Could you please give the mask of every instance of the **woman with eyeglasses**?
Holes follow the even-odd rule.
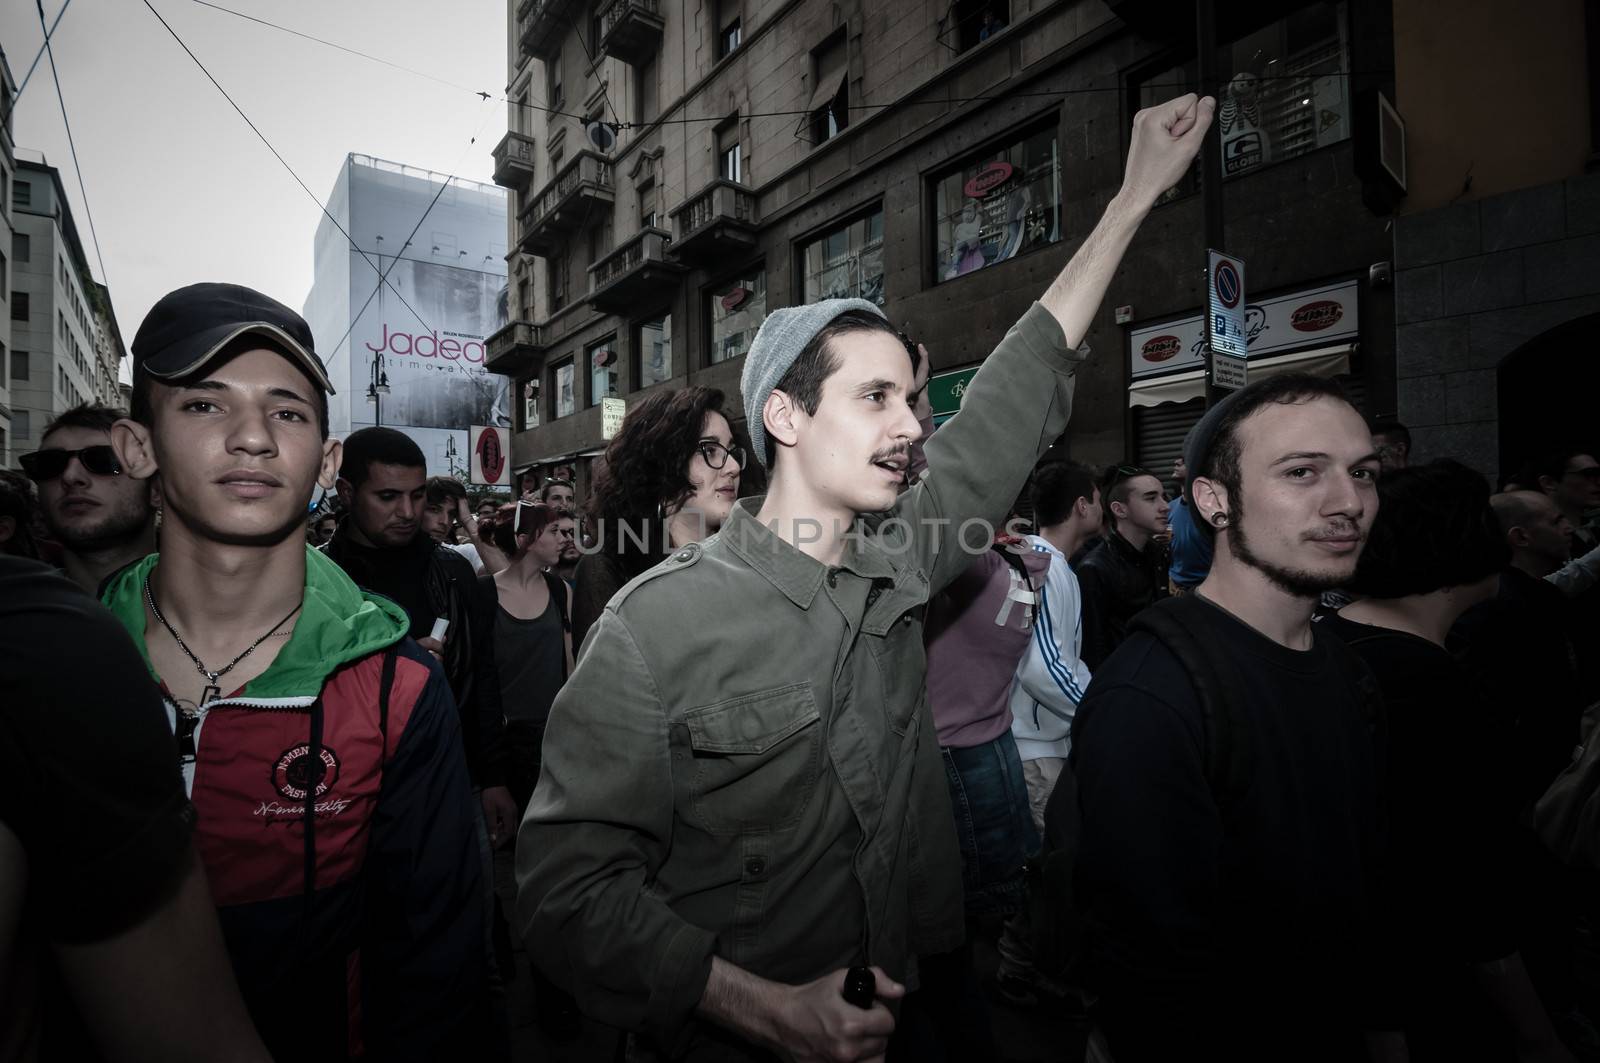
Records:
[[[628,412],[619,431],[606,450],[587,508],[597,534],[594,547],[581,558],[577,567],[573,617],[573,643],[577,649],[616,591],[679,547],[705,538],[719,529],[736,501],[746,456],[723,412],[724,394],[717,389],[693,386],[652,394]]]

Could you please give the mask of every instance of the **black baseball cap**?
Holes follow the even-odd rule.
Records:
[[[239,285],[208,282],[186,286],[164,295],[147,313],[133,341],[131,352],[135,372],[141,368],[155,378],[166,380],[182,379],[200,370],[223,349],[242,335],[258,335],[292,359],[329,395],[336,392],[314,348],[314,341],[308,323],[295,311],[260,292]]]

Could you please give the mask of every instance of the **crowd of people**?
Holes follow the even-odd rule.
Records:
[[[0,1059],[514,1059],[513,1002],[529,997],[542,1034],[606,1060],[1000,1060],[996,1004],[1082,1018],[1090,1060],[1568,1060],[1596,1057],[1597,772],[1582,745],[1600,693],[1600,461],[1576,448],[1537,457],[1500,487],[1449,458],[1413,463],[1404,426],[1367,423],[1332,381],[1292,373],[1257,381],[1209,407],[1170,476],[1129,463],[1098,470],[1050,452],[1068,425],[1084,337],[1140,220],[1192,163],[1215,103],[1190,96],[1138,114],[1123,187],[1067,266],[986,359],[957,416],[935,431],[924,394],[931,360],[868,301],[843,299],[772,310],[745,357],[742,438],[716,388],[659,389],[631,407],[582,500],[563,477],[477,497],[394,428],[329,436],[327,377],[303,318],[265,295],[230,284],[194,284],[158,301],[135,336],[132,408],[78,407],[58,417],[0,493]],[[989,938],[999,969],[980,974],[973,943]]]

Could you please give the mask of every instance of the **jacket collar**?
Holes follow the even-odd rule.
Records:
[[[764,495],[737,500],[716,538],[804,610],[809,608],[822,584],[827,568],[783,539],[756,517],[764,501]],[[867,579],[894,578],[896,569],[876,540],[874,520],[858,519],[848,538],[838,567]]]
[[[342,665],[382,649],[405,637],[409,624],[400,607],[378,595],[364,593],[330,558],[307,546],[303,606],[289,639],[268,668],[245,686],[244,695],[252,699],[316,696],[327,676]],[[160,681],[150,661],[145,639],[144,581],[159,561],[159,554],[152,554],[120,571],[105,587],[101,599],[126,628],[144,659],[153,679]]]

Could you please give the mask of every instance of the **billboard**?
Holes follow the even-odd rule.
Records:
[[[317,274],[306,312],[340,395],[331,426],[338,436],[377,423],[410,434],[424,450],[430,474],[454,475],[466,482],[471,474],[471,425],[510,427],[512,413],[509,380],[484,370],[484,340],[506,321],[506,196],[503,189],[353,154],[348,158],[328,207],[348,236],[331,224],[318,225]]]

